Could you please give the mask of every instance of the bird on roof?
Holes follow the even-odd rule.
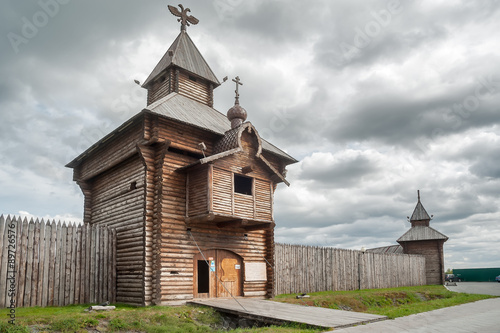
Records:
[[[187,12],[191,12],[189,8],[184,9],[183,5],[179,4],[178,6],[180,7],[181,11],[179,11],[176,7],[169,5],[168,6],[169,11],[175,16],[179,17],[178,22],[182,22],[181,23],[182,26],[186,26],[184,25],[190,26],[189,22],[190,23],[194,25],[198,24],[199,20],[193,16],[191,15],[188,16]]]

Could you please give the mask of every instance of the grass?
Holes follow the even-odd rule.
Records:
[[[126,331],[135,332],[167,333],[201,332],[228,332],[223,329],[223,320],[219,313],[210,308],[191,306],[168,307],[164,306],[136,307],[125,305],[117,305],[116,310],[103,312],[85,312],[89,305],[73,305],[62,307],[50,307],[16,308],[16,325],[9,324],[6,319],[0,319],[0,333],[56,332],[71,333],[85,333],[89,331],[110,332],[122,332]],[[289,324],[289,325],[244,329],[229,330],[229,332],[275,332],[284,333],[311,332],[317,332],[321,330],[309,328],[299,324]]]
[[[238,333],[247,332],[276,332],[280,333],[319,332],[323,330],[309,327],[299,324],[244,329],[224,330],[224,320],[217,312],[210,308],[190,306],[168,307],[155,306],[147,307],[136,307],[118,304],[116,310],[107,312],[86,312],[87,305],[77,305],[62,307],[46,307],[20,308],[16,309],[16,325],[7,324],[8,316],[0,316],[0,333],[59,332],[67,333],[72,332],[85,333],[89,331],[110,332],[150,332],[154,333],[173,332],[234,332]],[[294,295],[281,295],[276,297],[276,301],[314,306],[384,315],[390,318],[394,318],[475,301],[493,297],[485,295],[477,295],[451,292],[442,286],[420,286],[400,288],[310,293],[310,298],[299,300]]]
[[[425,286],[407,287],[384,289],[377,289],[354,291],[319,292],[310,294],[310,298],[306,298],[301,300],[295,298],[295,294],[277,296],[275,300],[277,301],[296,304],[306,304],[310,306],[314,306],[383,315],[390,318],[394,318],[437,309],[490,298],[494,296],[450,292],[443,286],[435,285],[430,286]]]

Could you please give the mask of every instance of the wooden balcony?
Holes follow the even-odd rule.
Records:
[[[217,167],[212,164],[205,164],[191,170],[187,173],[186,223],[190,225],[195,224],[214,224],[221,228],[242,228],[248,230],[255,230],[271,228],[274,224],[272,213],[273,190],[272,181],[254,177],[250,177]]]

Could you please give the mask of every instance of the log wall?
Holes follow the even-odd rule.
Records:
[[[142,123],[140,122],[127,128],[116,134],[113,140],[114,144],[104,145],[92,153],[92,158],[85,159],[75,170],[74,179],[80,181],[84,181],[89,179],[118,164],[136,154],[136,145],[143,137],[144,132]]]
[[[198,144],[202,142],[206,144],[207,149],[204,153],[208,156],[213,153],[213,144],[217,137],[220,137],[215,134],[204,131],[198,128],[160,117],[158,120],[157,128],[158,136],[163,140],[171,141],[171,147],[184,150],[187,152],[198,154],[199,158],[203,157],[202,153]],[[195,161],[194,159],[189,161]]]
[[[271,231],[258,231],[248,232],[243,229],[234,229],[218,228],[209,224],[192,226],[191,230],[192,236],[188,233],[185,221],[186,211],[186,175],[175,171],[178,168],[192,163],[195,159],[186,155],[167,151],[163,167],[162,223],[161,228],[161,271],[159,280],[161,293],[158,304],[167,304],[177,301],[184,301],[193,298],[193,258],[199,252],[197,244],[202,251],[213,249],[225,249],[234,252],[242,257],[244,261],[265,261],[265,257],[272,261],[268,254],[266,244],[273,242],[268,238],[273,236]],[[262,296],[268,294],[269,285],[265,282],[244,282],[243,293],[249,296]],[[247,234],[247,241],[243,234]],[[269,278],[272,280],[272,273]]]
[[[426,260],[426,278],[427,284],[444,284],[444,263],[443,248],[444,240],[425,240],[419,241],[403,242],[403,248],[405,253],[425,256]]]
[[[117,241],[116,272],[117,276],[116,287],[116,301],[125,303],[143,305],[145,296],[145,259],[146,253],[145,240],[146,236],[145,223],[146,172],[143,163],[137,154],[119,165],[97,176],[90,182],[92,190],[92,204],[90,224],[115,228],[117,232]]]
[[[275,266],[276,282],[275,294],[306,293],[322,291],[329,291],[386,288],[407,286],[426,285],[425,257],[416,255],[398,254],[385,254],[321,247],[280,244],[275,245]]]
[[[206,105],[210,105],[210,88],[208,83],[206,80],[190,75],[183,71],[179,71],[179,77],[178,75],[179,83],[179,88],[178,92],[183,95]],[[189,79],[191,78],[196,80]]]
[[[213,105],[213,88],[210,83],[206,80],[191,74],[190,74],[184,70],[177,68],[169,68],[165,74],[153,83],[152,83],[148,89],[148,105],[149,105],[173,92],[176,92],[204,104],[211,106]]]
[[[188,215],[193,216],[200,215],[208,212],[209,209],[208,204],[208,168],[203,168],[201,169],[194,170],[187,175],[187,180],[186,185],[188,192]]]
[[[52,221],[22,219],[18,217],[5,217],[1,215],[0,223],[0,308],[11,306],[11,295],[14,293],[15,307],[46,306],[61,306],[73,304],[98,303],[106,301],[115,302],[115,231],[108,228],[87,225],[63,224]],[[15,279],[15,292],[10,289],[13,275]]]
[[[213,168],[213,181],[216,186],[213,186],[213,210],[218,213],[230,215],[234,214],[233,199],[233,181],[234,181],[232,172],[223,169],[217,168]]]
[[[166,96],[173,91],[172,71],[168,70],[163,77],[157,80],[153,83],[151,85],[148,89],[147,104],[149,105],[162,98]]]

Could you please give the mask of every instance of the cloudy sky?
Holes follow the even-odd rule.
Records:
[[[240,100],[260,134],[301,161],[287,169],[291,186],[280,185],[275,198],[276,238],[281,242],[356,249],[390,245],[410,227],[405,218],[413,212],[420,188],[423,205],[434,218],[430,225],[451,238],[445,245],[446,268],[500,267],[500,15],[500,1],[368,1],[229,0],[183,1],[201,22],[187,31],[218,77],[239,75],[243,82]],[[167,10],[165,1],[97,0],[51,0],[29,1],[7,0],[0,3],[0,213],[74,220],[82,219],[83,197],[65,164],[144,107],[147,93],[133,82],[134,78],[143,82],[180,31],[178,22]],[[233,104],[234,87],[227,82],[215,90],[215,108],[224,112]]]

